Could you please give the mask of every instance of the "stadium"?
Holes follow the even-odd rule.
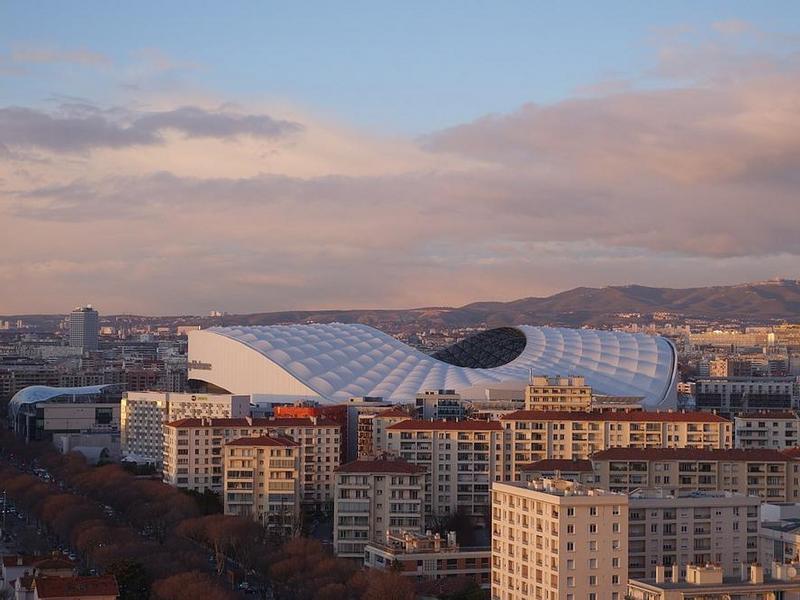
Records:
[[[677,364],[675,347],[663,337],[608,331],[527,326],[505,327],[483,331],[431,355],[427,355],[368,325],[334,323],[297,325],[217,327],[189,332],[189,378],[214,390],[237,394],[252,394],[256,400],[312,399],[325,404],[342,403],[353,397],[374,396],[396,403],[413,401],[417,394],[426,390],[452,389],[460,393],[482,387],[518,385],[521,389],[533,374],[583,376],[596,393],[612,396],[641,397],[643,408],[650,410],[675,408]]]

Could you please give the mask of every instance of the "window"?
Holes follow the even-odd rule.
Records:
[[[589,533],[592,534],[597,533],[597,526],[595,523],[591,523],[590,525],[589,523]]]
[[[575,513],[574,507],[568,507],[567,510],[567,515],[568,517],[572,517],[576,514]]]
[[[596,551],[597,549],[597,542],[593,540],[589,542],[589,550],[592,551]]]
[[[617,575],[612,575],[612,585],[619,585],[619,576]]]
[[[572,559],[568,559],[567,562],[567,569],[569,570],[573,570],[575,569],[574,560]]]
[[[614,568],[618,568],[620,565],[620,559],[617,557],[613,557],[612,560],[612,567]]]
[[[589,512],[590,516],[597,516],[597,507],[593,506],[591,506]]]
[[[568,524],[567,527],[567,534],[574,534],[574,525],[572,524]]]
[[[596,586],[597,584],[597,577],[593,575],[589,576],[589,585],[592,586]]]
[[[597,569],[597,559],[595,558],[590,558],[589,561],[589,568],[592,569]]]
[[[567,551],[574,551],[574,543],[572,542],[567,542],[566,547]]]
[[[619,533],[620,531],[620,524],[618,523],[613,523],[612,526],[612,532],[615,533]]]
[[[575,585],[574,577],[570,577],[572,576],[568,577],[567,578],[567,587],[574,587]]]

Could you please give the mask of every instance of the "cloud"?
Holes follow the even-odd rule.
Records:
[[[527,104],[505,114],[490,115],[413,140],[383,137],[269,105],[240,106],[188,97],[164,97],[147,105],[99,106],[80,98],[68,99],[54,112],[15,107],[0,110],[0,162],[26,151],[25,169],[7,169],[0,181],[0,285],[20,291],[10,301],[30,310],[54,310],[90,299],[107,311],[182,312],[219,308],[234,312],[290,308],[459,304],[478,299],[503,299],[548,293],[571,286],[636,283],[679,286],[737,282],[780,274],[800,278],[800,239],[795,231],[800,218],[800,68],[787,53],[756,47],[688,45],[670,38],[671,57],[652,71],[675,76],[646,87],[635,81],[588,87],[589,93],[548,104]]]
[[[17,47],[10,52],[10,58],[13,62],[33,64],[51,64],[66,63],[95,66],[106,66],[111,64],[111,59],[105,54],[85,49],[58,49],[43,47]]]
[[[56,152],[80,152],[97,148],[116,148],[160,144],[164,142],[162,132],[174,130],[188,137],[230,138],[245,135],[261,138],[275,138],[302,131],[302,124],[274,119],[267,115],[238,114],[223,110],[211,111],[196,107],[186,106],[167,111],[133,114],[128,111],[110,109],[105,111],[88,104],[71,103],[62,105],[60,113],[54,114],[23,107],[0,108],[0,138],[7,146],[34,147]],[[128,117],[128,123],[114,118],[115,115]]]

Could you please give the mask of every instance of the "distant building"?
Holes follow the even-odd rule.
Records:
[[[163,430],[166,423],[188,418],[243,418],[249,415],[250,397],[245,395],[156,392],[129,392],[124,394],[121,403],[121,417],[122,451],[124,456],[135,462],[151,462],[160,466],[163,460],[164,442]]]
[[[455,420],[464,419],[467,414],[466,403],[462,401],[461,396],[451,389],[440,389],[438,390],[426,390],[416,395],[415,401],[416,417],[420,419]]]
[[[585,459],[543,459],[530,464],[522,465],[518,468],[521,481],[529,482],[539,479],[561,479],[592,486],[595,482],[595,477],[591,460]]]
[[[577,376],[565,377],[558,376],[550,377],[540,375],[532,377],[530,382],[525,391],[525,410],[577,410],[581,411],[590,410],[592,399],[592,388],[586,384],[585,378]]]
[[[754,496],[714,491],[695,491],[672,494],[662,489],[640,489],[629,496],[629,578],[655,578],[657,565],[671,566],[676,564],[680,570],[689,564],[718,564],[727,576],[734,576],[740,572],[740,567],[758,561],[759,511],[760,499]]]
[[[731,414],[749,411],[791,409],[797,406],[800,389],[796,378],[737,378],[700,380],[696,382],[695,404],[698,409],[714,410],[723,414]]]
[[[785,411],[765,411],[753,412],[735,416],[734,421],[734,431],[735,447],[740,448],[765,448],[784,449],[797,446],[800,442],[800,418],[796,412],[789,410]]]
[[[86,305],[88,306],[75,308],[71,313],[69,319],[69,345],[73,347],[77,347],[81,348],[85,351],[92,351],[97,350],[98,346],[99,322],[99,316],[97,311],[93,309],[91,305]]]
[[[468,577],[474,579],[477,584],[488,588],[490,581],[491,547],[472,548],[459,546],[456,540],[455,532],[449,532],[445,539],[438,534],[402,531],[387,534],[385,543],[371,542],[366,545],[364,551],[364,566],[368,568],[396,571],[402,575],[420,580],[453,577]]]
[[[363,559],[365,546],[370,542],[386,543],[388,534],[402,531],[421,532],[423,525],[423,493],[426,476],[424,468],[410,464],[406,461],[383,457],[369,460],[358,460],[339,467],[336,472],[334,511],[334,551],[338,556]]]

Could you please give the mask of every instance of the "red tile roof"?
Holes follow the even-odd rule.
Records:
[[[402,459],[382,458],[380,459],[363,459],[354,461],[341,466],[336,469],[336,473],[402,473],[415,474],[427,471],[424,467],[412,464]]]
[[[26,566],[31,565],[38,560],[41,560],[41,557],[28,556],[24,555],[2,555],[2,563],[4,567]]]
[[[312,427],[316,426],[329,427],[340,426],[329,418],[278,418],[274,419],[262,418],[185,418],[170,422],[167,426],[179,428],[234,428],[261,427],[265,428],[274,427]]]
[[[284,437],[262,436],[260,437],[246,437],[233,440],[225,444],[227,446],[246,446],[269,447],[294,447],[299,446],[299,443]]]
[[[408,412],[404,409],[400,407],[395,407],[376,413],[375,417],[405,417],[410,419],[411,417]]]
[[[532,463],[526,464],[519,466],[519,470],[524,471],[548,472],[552,471],[575,472],[592,472],[593,468],[591,460],[585,459],[545,459]]]
[[[503,426],[497,421],[466,420],[460,421],[428,420],[421,420],[412,419],[393,424],[386,428],[388,430],[411,430],[434,431],[501,431]]]
[[[792,447],[784,450],[783,449],[783,454],[793,459],[798,458],[800,458],[800,447]]]
[[[633,411],[627,412],[604,411],[600,412],[579,411],[521,410],[503,416],[500,420],[507,421],[517,420],[540,421],[606,421],[629,422],[690,422],[723,423],[730,421],[714,413],[700,411],[686,412]]]
[[[723,460],[732,461],[785,462],[790,459],[782,452],[772,449],[709,449],[687,448],[640,448],[620,447],[607,449],[594,453],[591,457],[592,461],[603,460],[639,460],[643,461],[662,460],[697,460],[708,461]]]
[[[106,576],[80,577],[36,577],[34,583],[37,595],[40,599],[53,598],[84,598],[94,596],[111,596],[115,597],[119,595],[119,589],[114,576]]]

